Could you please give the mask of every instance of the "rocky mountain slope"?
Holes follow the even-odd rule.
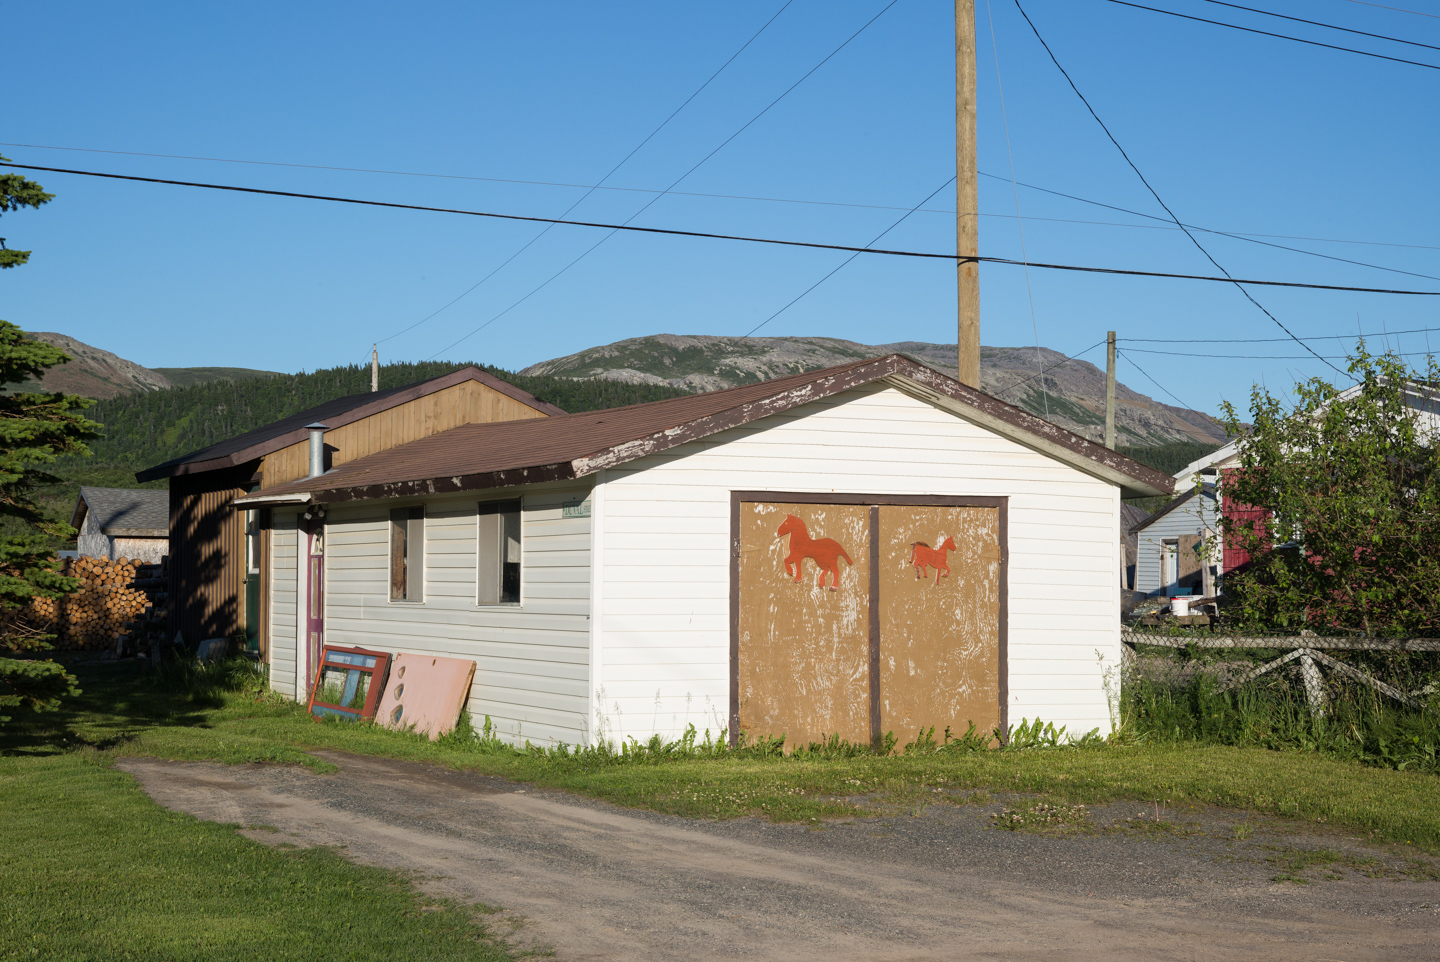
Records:
[[[101,399],[107,399],[123,395],[167,389],[174,386],[165,376],[106,351],[81,342],[70,336],[53,332],[33,332],[30,337],[54,345],[71,356],[72,360],[47,372],[39,383],[44,389]]]
[[[664,384],[692,391],[713,390],[898,352],[954,377],[957,371],[956,346],[913,341],[871,346],[833,338],[787,337],[748,338],[663,334],[620,341],[529,366],[521,374],[608,379],[633,383]],[[1043,347],[1038,356],[1034,347],[981,347],[982,386],[985,391],[1084,436],[1099,440],[1103,433],[1105,372],[1087,361],[1062,362],[1065,356]],[[1223,443],[1226,432],[1214,419],[1202,413],[1164,404],[1117,383],[1117,444],[1149,445],[1180,441]],[[1037,377],[1041,364],[1047,370]]]

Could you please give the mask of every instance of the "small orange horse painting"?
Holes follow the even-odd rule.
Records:
[[[950,537],[945,537],[939,548],[933,549],[923,542],[912,543],[909,563],[915,567],[917,580],[926,576],[926,567],[933,567],[935,571],[934,585],[938,585],[939,578],[949,574],[947,555],[949,551],[956,550],[956,545]]]
[[[793,577],[795,582],[800,582],[804,559],[812,558],[820,569],[817,586],[824,587],[827,571],[831,576],[830,590],[838,590],[838,559],[842,558],[853,567],[853,562],[838,542],[830,538],[810,539],[805,523],[796,516],[788,514],[777,530],[777,539],[789,535],[789,552],[784,562],[786,574]]]

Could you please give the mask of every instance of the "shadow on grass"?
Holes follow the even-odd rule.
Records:
[[[110,750],[132,740],[145,730],[160,727],[208,727],[206,713],[225,704],[219,687],[212,685],[178,683],[174,673],[150,672],[139,662],[91,662],[68,666],[77,679],[81,694],[64,700],[58,710],[44,713],[16,712],[8,723],[0,724],[0,756],[40,757],[58,755],[84,748]]]

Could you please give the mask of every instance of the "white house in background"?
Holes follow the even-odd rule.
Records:
[[[466,425],[346,463],[322,474],[234,499],[236,509],[267,508],[270,545],[270,685],[287,696],[305,697],[322,643],[460,657],[478,663],[467,709],[514,741],[588,743],[605,738],[677,737],[687,727],[786,736],[792,746],[832,733],[860,743],[892,730],[903,743],[933,724],[935,736],[1040,718],[1079,732],[1112,727],[1111,683],[1120,662],[1120,497],[1169,495],[1173,479],[896,354],[758,384],[631,407],[530,420]]]
[[[1216,577],[1223,571],[1223,549],[1221,543],[1216,484],[1206,481],[1198,489],[1194,486],[1131,529],[1136,537],[1136,566],[1135,589],[1149,596],[1171,597],[1177,594],[1204,595],[1213,591]],[[1204,555],[1198,550],[1201,545],[1208,546]]]
[[[70,525],[78,530],[77,555],[114,560],[122,557],[157,564],[169,552],[169,494],[167,490],[109,488],[82,486],[70,520]]]
[[[1136,588],[1152,595],[1168,595],[1185,586],[1187,576],[1196,587],[1203,576],[1196,554],[1186,546],[1196,537],[1212,539],[1207,562],[1214,576],[1222,576],[1249,561],[1249,555],[1237,543],[1224,544],[1220,520],[1223,515],[1260,520],[1264,513],[1252,507],[1232,504],[1218,490],[1226,471],[1240,466],[1243,437],[1235,439],[1174,473],[1177,490],[1187,493],[1133,529],[1139,535]],[[1406,392],[1406,404],[1415,411],[1421,430],[1433,437],[1440,435],[1440,394],[1432,387],[1412,382]],[[1336,401],[1347,401],[1357,396],[1364,386],[1357,384],[1337,394]]]

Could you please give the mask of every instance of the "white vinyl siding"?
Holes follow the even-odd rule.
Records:
[[[295,694],[296,678],[297,598],[296,594],[297,572],[297,537],[296,514],[276,512],[271,522],[270,567],[268,582],[271,594],[270,600],[268,645],[269,683],[272,690],[291,696]]]
[[[478,504],[487,493],[426,499],[423,602],[400,604],[389,603],[389,513],[395,502],[331,506],[327,516],[326,642],[332,644],[475,659],[477,666],[468,707],[477,728],[488,714],[506,738],[543,744],[582,742],[588,735],[590,518],[562,518],[562,503],[587,497],[589,488],[561,487],[522,488],[522,593],[520,605],[477,606]],[[514,499],[517,489],[506,489],[505,496]]]
[[[1162,573],[1161,555],[1164,541],[1177,539],[1180,535],[1199,535],[1208,527],[1212,532],[1219,532],[1219,521],[1215,498],[1208,494],[1199,494],[1137,532],[1137,553],[1136,590],[1152,596],[1163,594],[1168,586],[1161,581]],[[1213,563],[1219,563],[1220,559],[1215,557]]]
[[[1119,489],[884,384],[860,388],[608,470],[596,500],[597,541],[603,538],[603,569],[597,573],[596,731],[609,738],[676,736],[689,724],[716,733],[728,724],[730,548],[730,494],[733,490],[874,494],[1008,496],[1009,602],[1009,720],[1040,717],[1077,734],[1112,727],[1106,677],[1119,686]]]

